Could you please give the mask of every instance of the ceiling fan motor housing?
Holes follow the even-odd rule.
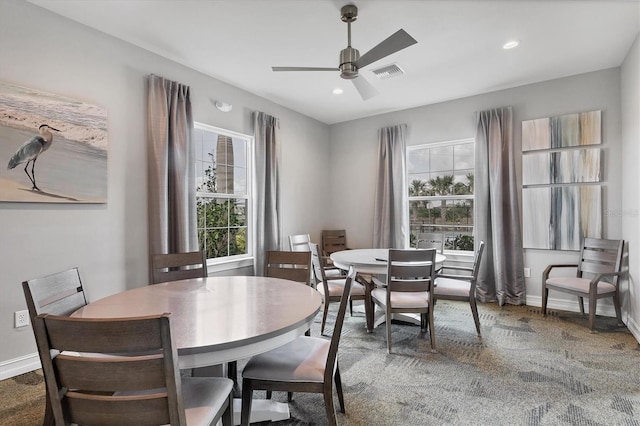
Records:
[[[358,77],[358,69],[354,63],[359,59],[360,55],[358,50],[349,46],[341,51],[340,56],[340,64],[339,68],[341,72],[340,76],[345,79],[352,79]]]

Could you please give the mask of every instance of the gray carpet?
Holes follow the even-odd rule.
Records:
[[[392,323],[393,354],[387,354],[384,323],[371,334],[366,333],[363,314],[347,315],[339,352],[347,413],[338,413],[339,424],[352,426],[405,425],[640,425],[640,352],[638,344],[626,328],[617,327],[613,318],[597,317],[598,333],[591,334],[586,327],[586,318],[574,313],[556,312],[545,318],[540,315],[539,308],[486,304],[479,307],[483,338],[477,338],[468,304],[440,301],[435,309],[437,353],[430,353],[429,334],[421,335],[418,326],[399,323]],[[0,425],[35,425],[41,422],[43,386],[40,374],[36,372],[0,382]],[[290,405],[292,419],[274,425],[326,425],[322,395],[297,393]],[[326,334],[331,334],[337,303],[333,305]],[[22,395],[11,407],[5,395]],[[312,335],[319,335],[319,316],[312,329]],[[274,399],[286,401],[285,393],[274,393]]]
[[[477,338],[468,303],[440,301],[435,309],[437,353],[430,353],[429,335],[420,335],[419,327],[402,323],[392,323],[393,354],[387,354],[384,323],[371,334],[366,334],[363,316],[346,317],[340,349],[340,362],[345,394],[346,413],[338,416],[339,423],[343,425],[583,425],[640,425],[640,350],[636,341],[626,328],[617,328],[615,318],[597,317],[598,333],[591,334],[586,327],[586,317],[571,313],[554,312],[546,318],[541,316],[538,307],[479,305],[482,339]],[[279,425],[326,425],[321,395],[295,394],[291,405],[292,419]],[[284,402],[285,394],[275,396]]]

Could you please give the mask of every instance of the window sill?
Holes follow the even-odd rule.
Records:
[[[243,258],[231,259],[222,261],[209,259],[207,263],[207,267],[208,273],[212,274],[243,268],[249,267],[253,267],[254,263],[254,257],[245,257]]]

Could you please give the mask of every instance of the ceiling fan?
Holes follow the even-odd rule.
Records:
[[[356,6],[352,4],[348,4],[341,8],[341,20],[347,23],[348,27],[348,46],[340,52],[340,67],[272,67],[272,71],[339,71],[342,78],[351,80],[364,101],[376,95],[379,92],[372,85],[361,76],[359,76],[359,69],[416,43],[418,42],[402,29],[399,30],[384,40],[367,52],[361,56],[358,50],[351,46],[351,23],[356,20],[358,11]]]

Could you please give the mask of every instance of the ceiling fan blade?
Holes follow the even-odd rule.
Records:
[[[396,32],[364,54],[355,62],[356,67],[359,69],[376,61],[412,45],[418,42],[416,40],[402,29],[401,29]]]
[[[375,96],[379,93],[377,89],[362,76],[360,74],[359,76],[351,80],[353,83],[356,89],[362,98],[365,101]]]
[[[272,67],[272,71],[339,71],[339,69],[337,68],[315,67]]]

